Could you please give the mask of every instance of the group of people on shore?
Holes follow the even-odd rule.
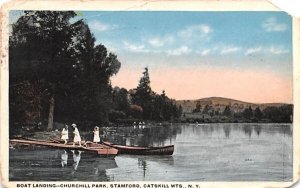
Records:
[[[76,124],[74,124],[70,125],[74,128],[73,134],[74,136],[73,140],[73,144],[74,146],[77,142],[78,143],[80,147],[81,145],[81,137],[78,129]],[[68,125],[64,125],[66,126],[62,129],[61,135],[61,139],[64,140],[64,144],[67,144],[69,137]],[[93,132],[94,133],[93,142],[96,143],[100,142],[100,136],[99,127],[97,126],[95,126]]]

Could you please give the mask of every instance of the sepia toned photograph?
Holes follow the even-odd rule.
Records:
[[[294,182],[293,121],[294,117],[293,78],[293,19],[287,12],[279,11],[197,11],[97,10],[18,10],[9,10],[8,21],[9,38],[8,55],[8,165],[8,182],[43,182],[47,181],[80,182],[246,182]],[[183,188],[201,188],[192,186]],[[26,187],[22,184],[18,187]]]

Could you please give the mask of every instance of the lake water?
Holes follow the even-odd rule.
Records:
[[[149,156],[127,155],[119,155],[114,158],[106,158],[83,152],[76,152],[45,148],[43,147],[10,149],[9,172],[10,181],[292,181],[292,163],[293,159],[292,152],[292,124],[204,124],[200,125],[190,124],[181,124],[183,125],[164,126],[117,128],[112,128],[108,131],[105,139],[120,144],[147,146],[145,145],[157,146],[175,144],[175,150],[173,156]],[[85,137],[90,140],[91,135],[87,133]]]

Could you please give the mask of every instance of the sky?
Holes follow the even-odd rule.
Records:
[[[292,32],[291,17],[283,12],[220,12],[174,11],[116,11],[112,12],[106,11],[83,11],[78,13],[78,19],[85,19],[96,39],[96,44],[104,44],[109,50],[117,55],[121,63],[121,69],[112,79],[112,85],[129,89],[136,88],[144,68],[148,66],[152,90],[159,94],[164,90],[169,97],[179,100],[188,99],[196,99],[213,96],[231,98],[244,101],[261,103],[270,102],[279,102],[292,103]]]

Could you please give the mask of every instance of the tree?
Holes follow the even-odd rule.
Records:
[[[142,118],[142,116],[143,110],[141,106],[135,105],[130,105],[131,115],[135,118],[140,118],[138,119]]]
[[[181,116],[183,112],[183,109],[181,105],[179,105],[178,113],[178,117],[182,117]]]
[[[114,109],[117,110],[121,111],[128,115],[129,113],[130,105],[128,99],[128,91],[124,88],[115,87],[113,90],[113,101]]]
[[[230,117],[232,114],[230,107],[231,106],[226,106],[223,112],[223,115],[226,116]]]
[[[42,109],[41,105],[42,101],[43,93],[41,93],[41,88],[38,86],[40,85],[32,84],[26,80],[18,85],[10,86],[14,88],[9,90],[11,91],[10,95],[13,96],[14,101],[9,101],[10,103],[10,120],[14,120],[19,118],[22,122],[30,124],[33,122],[37,123],[40,119],[42,111]]]
[[[106,123],[109,121],[108,114],[113,107],[113,103],[112,88],[110,82],[110,77],[118,72],[120,68],[121,64],[118,60],[116,55],[108,52],[105,46],[99,44],[93,48],[92,59],[84,67],[82,72],[83,78],[82,77],[83,83],[79,83],[81,90],[77,92],[81,94],[81,97],[76,97],[79,99],[79,103],[84,109],[83,113],[81,113],[81,118],[94,122]]]
[[[280,121],[283,122],[288,123],[292,123],[293,119],[293,105],[289,105],[291,104],[287,105],[284,105],[279,107],[279,111],[281,112]]]
[[[205,105],[205,106],[202,112],[204,114],[208,114],[210,109],[209,105]]]
[[[281,123],[288,123],[292,122],[293,109],[293,105],[283,105],[279,107],[272,106],[266,107],[262,112],[264,117],[271,120],[272,122]]]
[[[249,107],[244,109],[243,113],[242,113],[244,118],[249,119],[251,119],[253,116],[253,112],[251,106],[249,106]]]
[[[196,107],[193,111],[193,113],[197,113],[201,112],[201,105],[199,101],[196,103]]]
[[[142,76],[136,89],[136,91],[132,97],[133,101],[133,103],[138,105],[142,107],[143,109],[143,118],[146,119],[152,119],[152,109],[154,109],[154,107],[152,105],[152,98],[153,100],[152,94],[153,94],[152,90],[150,86],[150,79],[148,71],[148,69],[146,66],[144,73],[143,71],[143,76]]]
[[[10,71],[12,80],[10,84],[14,85],[22,80],[27,80],[31,83],[40,85],[43,90],[47,90],[49,94],[49,106],[48,129],[52,129],[53,125],[53,120],[55,101],[56,96],[63,95],[66,93],[66,84],[72,71],[73,60],[72,56],[73,50],[72,42],[75,32],[74,33],[75,24],[71,24],[69,20],[77,15],[72,11],[25,11],[24,13],[12,27],[12,34],[10,38],[10,64],[13,71]],[[23,73],[21,77],[20,73]]]
[[[168,98],[164,90],[163,90],[161,95],[157,94],[153,91],[152,90],[150,86],[150,79],[148,71],[148,68],[145,68],[145,70],[136,89],[130,90],[131,100],[133,104],[141,107],[143,111],[142,112],[143,119],[160,121],[161,120],[176,120],[181,116],[182,110],[182,106],[181,108],[176,106],[175,100]]]
[[[251,119],[253,116],[253,111],[251,106],[249,106],[249,115]]]
[[[254,117],[258,119],[259,121],[261,119],[263,115],[259,107],[256,107],[254,111]]]
[[[76,16],[76,13],[72,11],[26,11],[12,27],[12,33],[9,46],[10,56],[10,92],[10,96],[11,106],[14,107],[14,98],[19,97],[15,92],[22,82],[28,82],[38,88],[42,98],[48,100],[47,104],[40,102],[41,110],[48,105],[48,129],[52,129],[54,116],[56,120],[69,121],[80,120],[84,119],[88,121],[99,122],[104,121],[108,119],[108,113],[112,107],[112,89],[110,83],[110,77],[119,71],[121,64],[118,60],[116,55],[107,51],[106,47],[100,44],[95,47],[95,40],[87,24],[82,20],[76,20],[71,23],[70,20]],[[16,110],[11,109],[12,113]]]

